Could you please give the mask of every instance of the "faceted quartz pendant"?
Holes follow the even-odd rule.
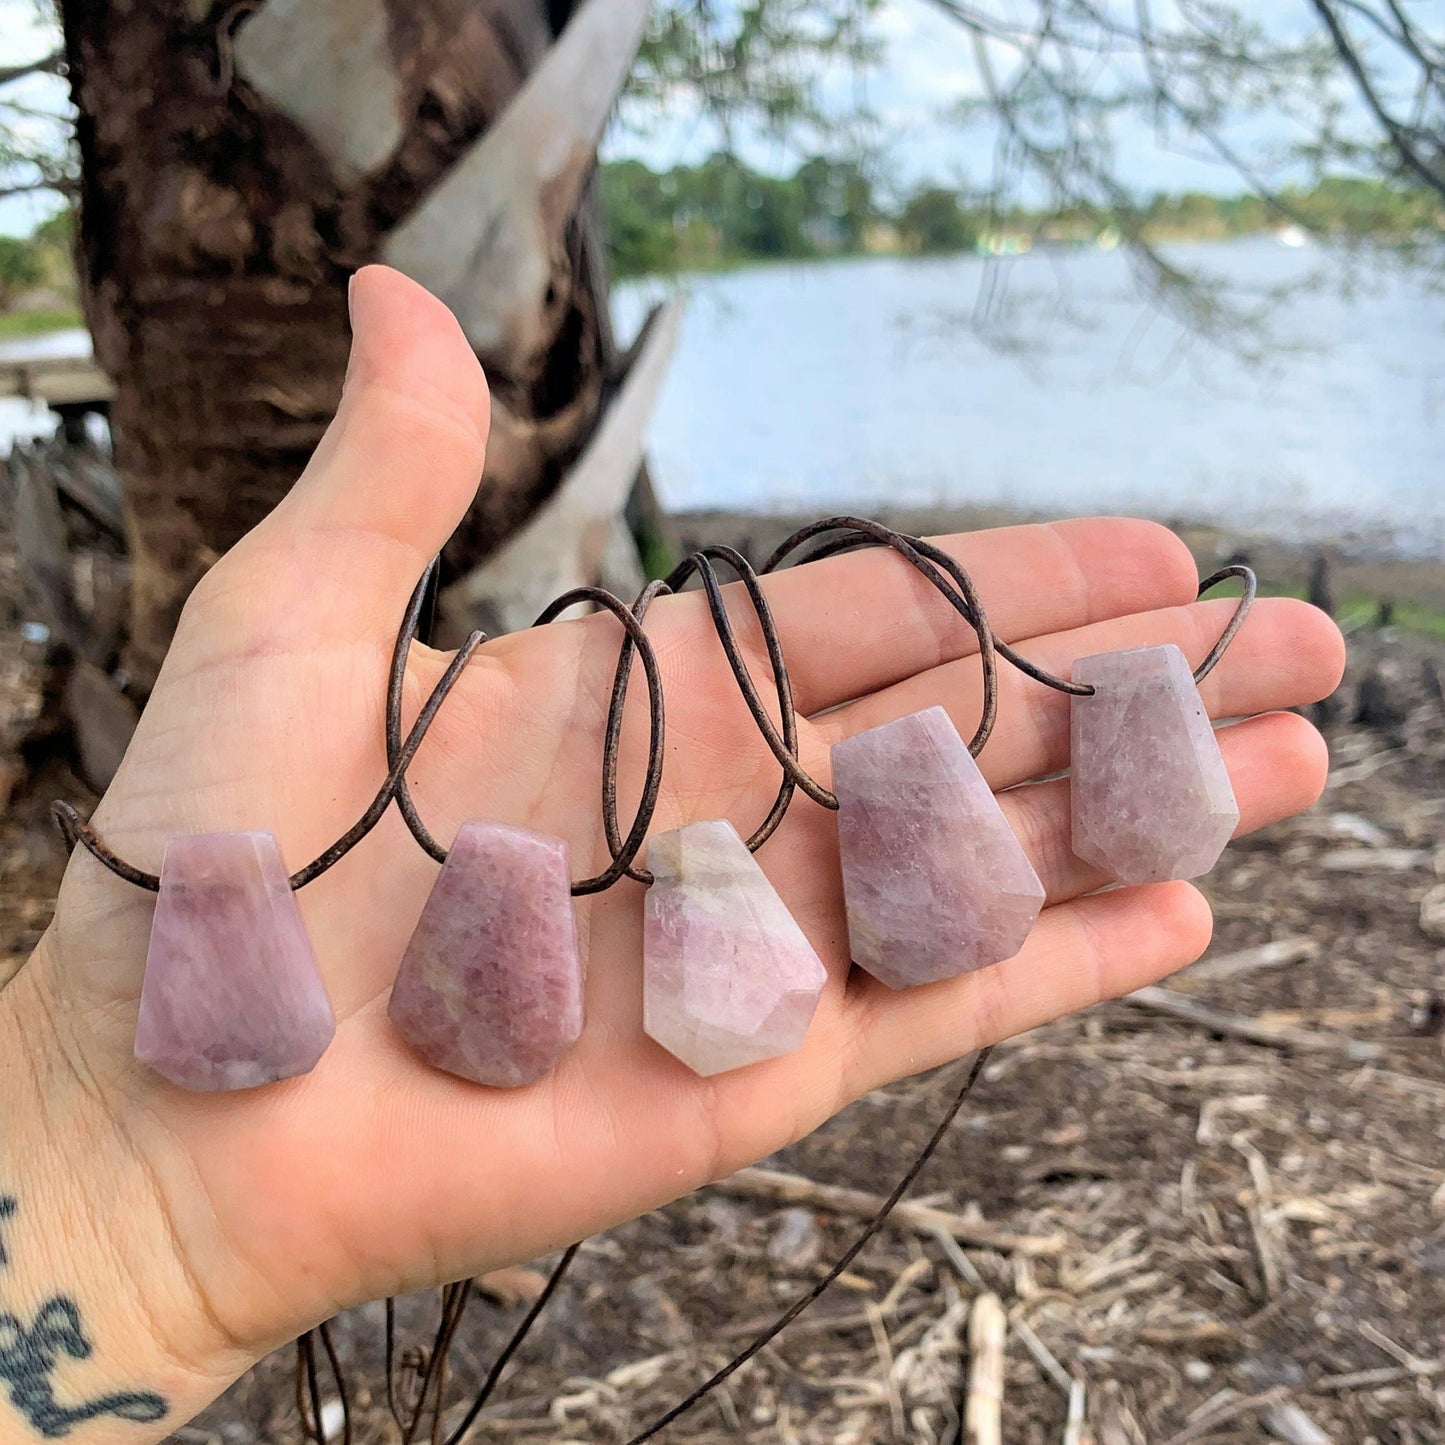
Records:
[[[708,1076],[785,1054],[802,1045],[828,974],[800,928],[730,824],[719,820],[694,823],[653,838],[648,845],[648,864],[656,879],[646,895],[644,946],[644,1026],[646,1033],[699,1075]]]
[[[249,1088],[306,1073],[317,1063],[334,1034],[334,1017],[275,837],[269,832],[254,831],[178,836],[167,842],[148,952],[135,1039],[135,1057],[175,1083],[190,1090],[215,1091]]]
[[[562,839],[490,821],[474,820],[461,826],[404,954],[388,1007],[391,1020],[413,1050],[431,1066],[474,1082],[499,1087],[519,1087],[543,1077],[580,1035],[583,1024],[583,976],[571,895],[567,847]]]
[[[839,802],[839,840],[852,961],[888,986],[898,989],[949,978],[1010,958],[1021,949],[1043,904],[1044,889],[978,767],[943,707],[933,707],[848,738],[832,748],[833,787]]]
[[[1096,687],[1093,696],[1073,696],[1071,779],[1073,851],[1125,884],[1200,877],[1212,868],[1239,821],[1239,812],[1222,756],[1186,659],[1176,646],[1164,645],[1091,656],[1075,662],[1072,680]]]

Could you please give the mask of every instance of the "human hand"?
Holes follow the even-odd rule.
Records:
[[[0,1187],[19,1207],[0,1227],[14,1278],[34,1297],[82,1281],[95,1393],[136,1381],[166,1396],[173,1427],[266,1350],[349,1304],[524,1260],[658,1205],[784,1146],[869,1089],[1154,980],[1199,956],[1210,938],[1209,907],[1186,882],[1094,892],[1105,880],[1071,855],[1066,782],[1002,793],[1001,803],[1047,889],[1048,904],[1018,957],[952,981],[896,994],[850,969],[832,815],[799,798],[758,859],[831,973],[804,1048],[764,1064],[701,1080],[641,1033],[641,889],[630,881],[576,905],[587,978],[588,1027],[551,1076],[521,1091],[492,1091],[426,1068],[411,1055],[386,1018],[387,989],[436,871],[395,811],[299,901],[339,1022],[332,1047],[311,1075],[252,1092],[188,1095],[135,1063],[131,1045],[153,900],[78,851],[67,872],[52,929],[0,1003],[0,1065],[6,1080]],[[336,420],[292,494],[197,586],[128,754],[94,821],[124,858],[156,870],[167,837],[190,831],[269,828],[295,869],[358,818],[386,773],[383,721],[388,656],[410,589],[467,508],[483,466],[488,402],[480,369],[446,309],[395,273],[371,267],[353,285],[354,362]],[[475,656],[408,773],[420,811],[443,842],[470,816],[512,822],[565,838],[577,878],[608,862],[597,802],[603,726],[621,629],[605,614],[496,640]],[[896,555],[867,551],[766,579],[796,692],[803,766],[826,783],[831,741],[938,702],[968,736],[981,703],[973,634]],[[942,539],[973,575],[997,633],[1057,673],[1081,655],[1172,640],[1196,663],[1220,634],[1234,603],[1193,601],[1197,572],[1183,544],[1153,524],[1098,519]],[[1214,716],[1256,715],[1220,735],[1246,831],[1301,809],[1318,796],[1327,764],[1322,739],[1288,708],[1328,694],[1342,670],[1342,641],[1327,617],[1293,600],[1264,600],[1201,692]],[[742,702],[697,593],[659,600],[647,616],[668,691],[668,753],[655,830],[725,816],[746,833],[770,807],[778,770]],[[979,764],[997,792],[1067,765],[1068,699],[1004,668],[998,727]],[[408,667],[408,724],[447,658],[418,646]],[[145,1440],[149,1427],[107,1416],[85,1426],[96,1440]],[[768,676],[757,626],[729,589],[755,677]],[[644,729],[628,723],[623,776],[639,778]],[[59,1364],[56,1392],[83,1387]]]

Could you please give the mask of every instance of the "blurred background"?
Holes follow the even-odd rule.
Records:
[[[1175,525],[1205,568],[1247,559],[1270,591],[1307,596],[1340,619],[1352,651],[1345,685],[1314,712],[1333,749],[1329,788],[1315,811],[1235,846],[1207,884],[1220,922],[1211,955],[1175,981],[1010,1042],[921,1186],[932,1209],[898,1215],[815,1310],[668,1438],[839,1442],[955,1440],[978,1360],[998,1359],[1002,1439],[1033,1442],[1427,1442],[1445,1439],[1445,403],[1445,2],[1427,0],[158,0],[148,5],[0,0],[0,979],[17,969],[47,923],[64,858],[45,821],[50,797],[94,799],[113,773],[195,578],[286,491],[333,413],[347,359],[346,277],[362,263],[388,261],[448,301],[489,373],[496,412],[486,478],[444,561],[440,639],[523,626],[559,590],[592,581],[628,595],[698,543],[728,541],[759,557],[799,521],[846,509],[925,533],[1065,514],[1130,511]],[[476,1438],[618,1440],[668,1404],[826,1267],[956,1087],[949,1070],[872,1096],[776,1160],[590,1243]],[[178,1439],[239,1445],[300,1435],[288,1360],[266,1364]],[[541,1286],[526,1267],[482,1280],[452,1371],[461,1393]],[[355,1438],[387,1439],[375,1307],[337,1326],[352,1365]],[[402,1324],[425,1340],[436,1303],[410,1300]],[[970,1321],[1003,1348],[969,1351]],[[332,1400],[321,1433],[344,1431]]]

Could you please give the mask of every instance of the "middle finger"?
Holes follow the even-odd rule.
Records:
[[[1233,717],[1299,706],[1326,696],[1337,685],[1343,665],[1343,639],[1327,615],[1299,601],[1275,598],[1259,600],[1220,664],[1199,687],[1211,717]],[[995,791],[1056,771],[1068,764],[1070,698],[1000,662],[998,725],[979,758],[980,767]],[[1179,645],[1194,666],[1221,635],[1237,603],[1226,598],[1119,618],[1035,639],[1018,647],[1028,659],[1065,678],[1077,658],[1110,651],[1170,643]],[[829,744],[930,706],[944,705],[964,739],[970,736],[980,716],[982,701],[981,673],[976,659],[964,659],[932,668],[815,720],[817,730]]]
[[[1219,729],[1217,736],[1241,816],[1234,834],[1236,838],[1308,808],[1320,795],[1328,768],[1328,754],[1322,737],[1311,724],[1293,713],[1273,713]],[[1007,820],[1044,885],[1048,907],[1083,895],[1112,881],[1109,875],[1080,859],[1072,850],[1069,784],[1065,778],[1011,788],[998,796]]]

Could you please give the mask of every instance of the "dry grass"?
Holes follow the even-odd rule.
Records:
[[[666,1436],[675,1443],[744,1439],[788,1445],[955,1441],[970,1398],[972,1438],[1042,1445],[1240,1445],[1265,1439],[1420,1445],[1445,1439],[1445,880],[1445,711],[1436,692],[1442,650],[1428,640],[1364,633],[1355,639],[1355,674],[1387,664],[1406,681],[1407,716],[1380,729],[1334,727],[1331,785],[1317,809],[1235,846],[1208,883],[1219,923],[1211,959],[1170,983],[1171,995],[1113,1003],[1018,1038],[997,1051],[977,1092],[904,1211],[808,1315]],[[858,1226],[856,1191],[880,1192],[926,1137],[958,1078],[948,1069],[870,1096],[754,1174],[704,1191],[590,1242],[475,1437],[526,1444],[623,1441],[720,1363],[825,1269]],[[0,957],[22,958],[46,920],[61,861],[36,796],[22,796],[0,824]],[[296,1436],[289,1358],[269,1360],[177,1438],[237,1445]],[[393,1439],[380,1397],[379,1306],[347,1315],[338,1331],[357,1383],[358,1440]],[[462,1335],[454,1379],[459,1399],[520,1315],[512,1304],[477,1304]],[[13,634],[0,645],[0,682],[15,719],[33,704],[34,660]],[[405,1301],[406,1330],[423,1339],[433,1303]]]

